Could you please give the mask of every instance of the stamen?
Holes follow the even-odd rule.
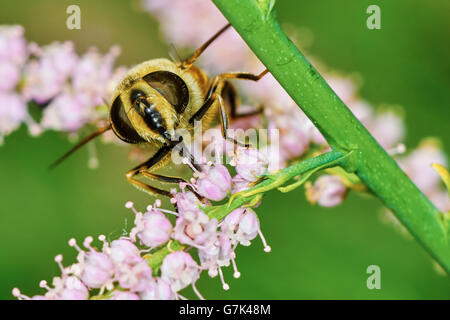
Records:
[[[184,157],[182,160],[182,163],[189,166],[192,170],[195,173],[199,171],[192,165],[192,164],[188,158]]]
[[[17,288],[13,288],[12,292],[13,296],[14,296],[20,300],[31,300],[31,298],[25,295],[21,294],[20,290]]]
[[[229,286],[225,281],[223,275],[221,267],[218,267],[218,270],[219,274],[222,284],[224,290],[229,290],[230,287]]]
[[[78,245],[76,241],[76,239],[72,238],[68,241],[69,246],[73,247],[80,253],[84,253],[84,252]]]
[[[83,246],[90,250],[90,251],[94,251],[94,249],[91,245],[91,244],[93,241],[93,237],[91,236],[87,236],[84,241],[83,244]]]
[[[106,250],[109,246],[108,242],[106,240],[106,236],[102,234],[103,235],[99,235],[98,238],[103,244],[103,246],[102,250]]]
[[[63,276],[67,275],[66,274],[66,272],[62,264],[63,257],[60,253],[59,255],[55,256],[54,260],[58,265],[60,269]]]
[[[241,274],[238,270],[237,267],[235,259],[235,255],[234,252],[231,258],[233,268],[234,272],[233,277],[237,279],[238,278],[240,278]]]
[[[198,296],[200,300],[205,300],[205,299],[200,293],[196,287],[194,282],[193,284],[192,282],[192,286],[193,290],[197,296]]]
[[[42,280],[41,282],[40,280],[39,287],[44,288],[49,291],[51,291],[51,289],[48,285],[46,280]]]
[[[131,209],[133,206],[133,202],[129,201],[127,203],[126,201],[125,207],[129,209]]]
[[[178,216],[178,213],[175,212],[170,210],[159,208],[156,210],[166,213],[171,214],[177,216]]]
[[[261,228],[260,230],[259,228],[258,233],[263,243],[264,249],[265,252],[269,252],[271,251],[271,247],[268,245],[267,244],[267,243],[264,236],[263,235],[261,231]]]
[[[177,300],[187,300],[189,299],[177,293],[175,293],[176,299]]]
[[[127,203],[126,201],[125,207],[132,210],[136,215],[139,215],[139,212],[135,209],[134,204],[132,201],[128,201]]]

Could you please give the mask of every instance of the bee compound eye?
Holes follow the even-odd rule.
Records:
[[[189,102],[189,91],[187,86],[183,79],[179,76],[174,73],[167,71],[155,71],[143,77],[143,78],[147,83],[161,94],[174,108],[178,114],[182,114]]]
[[[111,108],[110,113],[110,119],[113,131],[118,138],[128,143],[132,143],[134,144],[139,143],[145,141],[139,135],[136,131],[128,118],[123,104],[119,95],[114,101]]]

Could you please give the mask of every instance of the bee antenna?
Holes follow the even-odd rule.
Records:
[[[107,124],[109,125],[100,128],[90,134],[79,142],[71,149],[61,157],[54,162],[49,166],[49,169],[53,169],[73,153],[79,149],[87,143],[105,132],[111,129],[111,124]]]
[[[223,27],[210,38],[187,59],[181,62],[181,65],[182,69],[187,69],[191,67],[194,63],[206,49],[209,45],[215,41],[218,37],[228,29],[232,25],[229,23]]]

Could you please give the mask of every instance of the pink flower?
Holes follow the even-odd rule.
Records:
[[[148,212],[143,215],[142,220],[143,226],[141,231],[137,233],[138,237],[144,245],[153,248],[161,245],[167,242],[170,238],[170,234],[172,230],[172,225],[165,215],[158,211],[153,210]]]
[[[24,28],[21,26],[15,25],[13,26],[0,26],[0,63],[10,62],[20,66],[25,62],[28,56],[28,52],[26,46],[26,41],[24,37]]]
[[[314,204],[317,202],[320,206],[327,207],[331,207],[336,206],[341,203],[344,199],[346,194],[346,188],[342,181],[339,177],[332,175],[322,175],[317,179],[312,187],[307,187],[306,196],[309,201]]]
[[[111,259],[115,265],[126,264],[138,263],[141,259],[140,253],[138,249],[131,241],[122,239],[112,241],[110,246],[109,253]]]
[[[372,108],[369,104],[368,102],[361,100],[356,100],[348,104],[348,106],[352,112],[355,116],[363,125],[367,127],[370,125],[373,118],[373,112]]]
[[[29,117],[27,111],[27,106],[25,102],[20,96],[14,93],[6,93],[0,92],[0,144],[1,144],[3,136],[8,134],[17,129],[23,121],[25,121]]]
[[[231,238],[233,242],[237,241],[246,246],[250,245],[250,240],[254,239],[258,234],[259,226],[259,222],[253,210],[249,208],[248,209],[240,208],[230,213],[224,220],[222,226],[222,230]]]
[[[234,176],[232,180],[232,192],[233,194],[247,189],[249,186],[251,182],[248,181],[238,174]]]
[[[228,236],[220,232],[216,237],[215,241],[210,243],[207,247],[203,249],[199,249],[199,252],[198,252],[201,263],[202,268],[207,268],[209,277],[215,277],[219,274],[222,284],[224,290],[229,290],[229,285],[225,282],[221,267],[225,266],[229,266],[230,260],[233,262],[234,276],[236,278],[240,277],[240,273],[237,269],[236,264],[234,259],[235,255],[231,245],[231,242]]]
[[[347,104],[351,102],[355,97],[357,89],[357,85],[355,83],[351,78],[347,77],[347,78],[334,74],[329,74],[324,76],[327,82],[336,94],[340,97],[343,102]]]
[[[200,201],[195,194],[189,191],[184,191],[183,189],[183,191],[175,194],[171,201],[172,203],[176,204],[177,209],[180,214],[184,214],[186,213],[188,214],[194,212],[201,211],[200,206],[204,206]]]
[[[81,278],[84,283],[88,286],[92,288],[99,288],[106,284],[112,279],[113,271],[113,266],[110,259],[106,254],[93,251],[86,253],[85,261],[82,269]]]
[[[103,56],[94,48],[89,49],[79,60],[72,76],[72,82],[74,91],[86,98],[86,103],[92,107],[103,104],[105,99],[108,99],[107,94],[107,85],[113,72],[112,70],[115,60],[120,53],[120,48],[116,46],[111,48],[107,54]]]
[[[68,300],[87,300],[89,296],[89,291],[85,284],[81,282],[79,278],[75,276],[70,276],[65,269],[62,264],[63,255],[58,255],[55,257],[55,261],[58,265],[61,271],[62,275],[61,277],[54,277],[52,282],[53,288],[49,287],[46,281],[42,280],[39,287],[47,289],[47,293],[43,296],[35,296],[31,298],[34,300],[45,300],[49,299]],[[24,299],[28,297],[23,296]]]
[[[221,230],[230,238],[232,244],[235,245],[238,243],[245,246],[250,246],[250,240],[252,240],[258,235],[260,236],[264,246],[264,250],[269,253],[271,250],[270,246],[268,246],[264,237],[260,229],[259,219],[253,209],[249,208],[239,208],[234,210],[229,214],[225,218],[222,222],[221,226]]]
[[[116,278],[120,286],[130,290],[136,292],[144,290],[147,282],[152,280],[152,269],[145,260],[141,258],[139,262],[135,263],[126,263],[126,262],[116,266]]]
[[[197,188],[197,192],[201,195],[211,200],[215,201],[219,201],[225,198],[228,193],[231,189],[231,177],[229,173],[227,168],[223,165],[218,164],[210,167],[205,167],[201,173],[195,184]]]
[[[70,276],[64,279],[63,288],[59,293],[57,297],[58,299],[65,300],[84,300],[88,299],[89,295],[88,289],[86,287],[77,277],[73,276]]]
[[[176,297],[175,293],[172,290],[169,284],[160,278],[154,278],[154,280],[147,283],[147,285],[144,290],[142,290],[139,294],[142,300],[174,300]]]
[[[115,292],[114,290],[111,300],[140,300],[139,296],[136,294],[132,292],[126,291],[122,291],[116,290]]]
[[[20,78],[20,68],[16,65],[10,62],[1,62],[0,60],[0,92],[7,92],[13,90],[16,86]]]
[[[99,288],[109,284],[112,280],[114,272],[114,267],[110,257],[106,254],[95,250],[91,245],[93,238],[88,236],[83,242],[84,246],[90,251],[85,252],[77,245],[75,239],[69,240],[69,245],[75,248],[79,253],[77,259],[79,263],[73,267],[76,271],[74,273],[78,274],[85,285],[91,288]]]
[[[405,132],[405,128],[402,120],[399,116],[394,113],[389,111],[390,112],[384,112],[377,115],[375,117],[368,126],[369,130],[378,142],[386,149],[394,147],[404,138]]]
[[[170,284],[172,291],[178,291],[184,288],[193,283],[198,279],[199,275],[199,267],[197,264],[188,253],[182,251],[178,251],[170,254],[166,256],[162,264],[161,269],[161,278],[165,281]]]
[[[243,178],[247,180],[252,182],[258,180],[261,176],[267,172],[268,162],[266,158],[262,153],[255,149],[239,149],[237,155],[235,159],[236,163],[236,170],[239,175]]]
[[[447,160],[445,155],[439,147],[439,144],[435,141],[430,139],[422,142],[417,149],[416,149],[407,156],[400,159],[399,162],[400,166],[419,188],[423,193],[428,194],[432,193],[437,189],[439,189],[439,184],[441,183],[441,179],[437,172],[431,167],[431,164],[436,163],[446,166],[447,164]]]
[[[177,218],[176,225],[173,235],[173,238],[183,243],[191,245],[197,247],[201,248],[212,239],[216,236],[217,223],[217,219],[207,220],[202,220],[198,219],[190,220],[181,216]]]
[[[43,117],[40,124],[45,128],[61,131],[67,131],[71,132],[79,129],[87,122],[87,112],[86,107],[87,107],[82,98],[74,94],[64,92],[56,97],[44,110]]]
[[[26,66],[24,70],[24,77],[25,81],[23,91],[24,97],[28,100],[33,100],[39,103],[45,103],[61,92],[64,88],[68,79],[75,67],[78,59],[74,49],[73,43],[69,42],[60,43],[56,42],[40,48],[35,44],[30,44],[30,49],[38,58],[30,61]]]

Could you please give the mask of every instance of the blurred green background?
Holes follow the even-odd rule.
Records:
[[[377,200],[351,194],[342,206],[331,209],[310,206],[305,200],[301,190],[284,195],[274,192],[268,195],[258,211],[264,233],[273,249],[270,254],[264,253],[260,240],[255,240],[252,247],[239,247],[237,262],[242,274],[241,279],[233,279],[231,270],[227,269],[225,275],[231,287],[229,292],[222,291],[218,278],[202,277],[197,285],[206,298],[214,299],[448,299],[450,295],[449,279],[436,273],[428,256],[419,244],[402,236],[391,226],[383,224],[378,216],[381,206]],[[124,206],[125,201],[133,200],[138,209],[144,209],[150,200],[146,194],[137,191],[126,182],[123,173],[134,164],[127,158],[127,148],[96,143],[101,166],[96,170],[87,169],[87,149],[78,153],[56,170],[49,172],[47,166],[71,146],[66,135],[48,131],[39,138],[31,138],[23,127],[6,139],[5,145],[0,147],[1,210],[0,219],[0,299],[11,299],[11,288],[16,286],[29,295],[42,292],[37,285],[41,279],[49,280],[59,272],[52,258],[60,252],[64,255],[66,265],[74,259],[76,253],[66,244],[69,238],[83,239],[86,235],[110,234],[117,236],[134,217]],[[449,128],[450,110],[450,41],[450,1],[398,0],[394,1],[334,0],[311,1],[279,0],[276,6],[280,22],[310,29],[315,37],[308,51],[332,68],[348,73],[359,73],[365,80],[360,94],[373,104],[386,103],[403,105],[406,112],[407,145],[413,147],[425,136],[440,136],[446,149],[450,150]],[[118,64],[131,65],[148,59],[167,55],[167,46],[160,37],[156,21],[140,10],[138,1],[1,0],[0,24],[20,24],[25,27],[27,39],[43,45],[56,40],[73,40],[80,54],[90,46],[96,46],[104,52],[113,44],[118,44],[123,48]],[[66,6],[79,3],[82,13],[82,30],[66,30]],[[381,6],[382,30],[366,29],[366,9],[371,3]],[[373,264],[381,266],[381,290],[369,290],[366,286],[366,268]]]

